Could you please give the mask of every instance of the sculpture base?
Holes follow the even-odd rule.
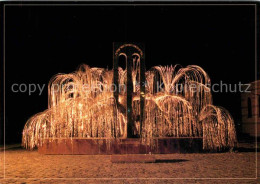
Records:
[[[202,152],[202,138],[166,138],[156,138],[152,141],[155,141],[155,146],[151,147],[147,145],[141,143],[141,140],[137,138],[115,139],[97,138],[71,138],[46,139],[42,145],[38,147],[38,152],[42,154],[84,154],[88,155],[111,154],[150,154],[148,153],[157,154],[185,153]]]
[[[156,161],[156,160],[155,156],[151,154],[152,155],[148,154],[129,154],[127,155],[111,155],[111,162],[114,163],[155,163]]]

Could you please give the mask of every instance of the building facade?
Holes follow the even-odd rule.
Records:
[[[251,136],[260,136],[260,80],[249,83],[251,84],[250,85],[245,85],[244,88],[243,93],[241,93],[241,101],[242,121],[242,133],[248,134]]]

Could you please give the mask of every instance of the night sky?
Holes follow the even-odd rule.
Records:
[[[43,111],[47,108],[47,84],[51,77],[58,73],[69,73],[75,71],[80,64],[84,63],[93,67],[104,67],[112,70],[113,42],[141,42],[145,44],[146,64],[147,70],[156,65],[172,65],[179,64],[186,66],[191,64],[201,66],[210,76],[212,83],[227,83],[234,84],[251,82],[255,80],[255,6],[220,6],[191,6],[136,6],[132,5],[126,6],[21,6],[5,6],[5,25],[6,41],[5,48],[6,110],[6,143],[21,143],[22,130],[28,118],[36,113]],[[228,109],[234,118],[237,125],[240,120],[240,93],[213,93],[213,105],[219,105]],[[39,89],[31,95],[27,93],[12,93],[11,88],[13,83],[24,84],[36,83],[41,85],[46,84],[43,94],[39,97]],[[3,127],[3,118],[1,118],[1,131]]]

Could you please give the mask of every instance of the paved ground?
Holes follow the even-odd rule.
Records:
[[[197,154],[180,154],[156,155],[157,163],[111,163],[110,156],[106,155],[41,155],[36,151],[28,151],[11,145],[5,152],[5,159],[3,149],[0,149],[0,167],[1,171],[0,176],[0,183],[89,183],[257,183],[257,179],[248,179],[256,177],[256,153],[249,147],[245,148],[241,143],[239,152],[231,153],[219,153]],[[4,164],[5,166],[5,176],[4,173]],[[257,163],[260,163],[259,158]]]

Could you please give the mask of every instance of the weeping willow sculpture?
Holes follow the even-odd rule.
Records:
[[[212,97],[210,91],[210,79],[206,72],[199,66],[191,65],[184,68],[179,65],[171,66],[157,66],[145,72],[145,94],[141,94],[140,85],[138,82],[140,75],[137,66],[141,64],[139,59],[135,59],[132,68],[132,77],[133,89],[132,100],[133,118],[135,134],[141,138],[143,144],[153,145],[153,138],[158,137],[203,137],[203,149],[216,150],[220,150],[224,148],[233,148],[236,143],[236,134],[233,120],[228,111],[223,108],[212,105]],[[127,97],[126,90],[121,89],[119,93],[118,102],[115,98],[113,88],[113,70],[98,68],[92,68],[86,65],[81,65],[76,72],[69,74],[59,74],[54,76],[50,81],[48,87],[48,109],[31,117],[26,123],[23,132],[22,144],[28,149],[32,149],[42,144],[46,139],[59,138],[126,138],[127,132],[127,122],[126,109]],[[126,87],[127,79],[127,70],[118,67],[118,82],[120,87]],[[138,114],[140,107],[140,94],[144,96],[144,105],[143,122],[140,124],[140,114]]]

